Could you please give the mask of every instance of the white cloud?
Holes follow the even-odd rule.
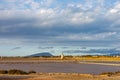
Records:
[[[110,22],[109,25],[109,29],[116,31],[119,31],[120,29],[119,27],[120,23],[120,2],[117,2],[114,6],[109,9],[105,15],[105,18]]]
[[[117,32],[104,32],[104,33],[90,34],[69,34],[62,36],[55,37],[58,39],[69,40],[78,40],[76,41],[83,40],[89,40],[87,41],[92,40],[107,40],[111,38],[112,37],[116,38],[116,36]]]
[[[111,9],[110,12],[111,13],[116,13],[120,10],[115,9]]]
[[[111,9],[110,8],[110,13],[113,14],[120,14],[120,3],[116,5]]]
[[[84,24],[89,23],[94,21],[94,19],[90,13],[87,14],[87,15],[83,13],[76,13],[78,14],[74,14],[72,18],[71,20],[70,18],[70,22],[74,24]]]
[[[55,1],[53,0],[46,0],[38,1],[38,2],[33,0],[29,0],[23,1],[25,0],[16,1],[17,3],[13,3],[15,2],[15,0],[11,2],[10,2],[6,0],[6,2],[8,2],[13,5],[13,6],[15,9],[4,10],[0,11],[0,16],[1,14],[0,18],[2,19],[4,18],[9,19],[9,18],[11,19],[18,18],[18,19],[23,17],[23,19],[26,18],[31,18],[31,19],[33,18],[37,20],[34,25],[41,27],[42,26],[56,26],[56,24],[59,25],[63,24],[67,26],[69,22],[69,25],[79,25],[83,24],[92,23],[97,17],[96,13],[101,14],[95,11],[97,9],[90,11],[89,8],[90,10],[93,6],[93,3],[87,0],[85,4],[86,5],[80,4],[70,4],[65,7],[66,8],[61,9],[59,5],[58,7],[60,8],[52,8],[44,7],[43,9],[43,5],[49,6],[50,5]],[[21,4],[18,4],[19,3]],[[89,11],[86,11],[87,10]]]

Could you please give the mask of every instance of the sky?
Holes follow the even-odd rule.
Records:
[[[62,50],[61,45],[62,47],[67,46],[76,47],[76,49],[80,47],[109,47],[120,48],[120,0],[0,0],[0,55],[9,56],[16,56],[27,55],[44,51],[49,51],[55,53],[53,54],[58,54],[63,51]],[[56,47],[51,49],[50,47]],[[60,47],[60,50],[56,50],[59,49]]]

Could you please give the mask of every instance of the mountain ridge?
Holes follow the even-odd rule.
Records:
[[[40,52],[42,53],[38,53],[30,55],[28,56],[30,57],[49,57],[53,56],[51,53],[47,52]]]

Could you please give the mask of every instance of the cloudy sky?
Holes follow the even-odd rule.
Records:
[[[44,46],[75,46],[104,47],[120,47],[120,0],[0,0],[0,50],[0,54],[3,55],[24,55],[29,53],[39,52],[39,47]]]

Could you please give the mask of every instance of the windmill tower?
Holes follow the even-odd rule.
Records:
[[[61,60],[65,59],[64,58],[63,52],[61,55]]]

